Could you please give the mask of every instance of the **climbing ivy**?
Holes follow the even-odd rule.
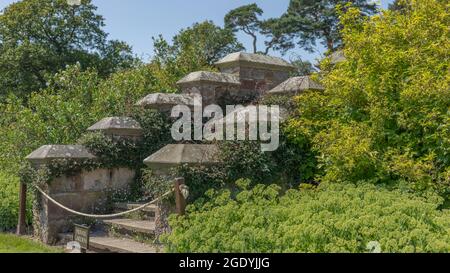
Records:
[[[92,171],[98,169],[128,168],[136,170],[136,175],[134,183],[132,184],[129,192],[111,193],[111,196],[115,196],[121,200],[128,199],[132,201],[142,196],[142,189],[141,185],[142,177],[142,169],[146,167],[143,163],[144,159],[169,143],[170,139],[169,121],[165,115],[151,110],[135,109],[133,113],[132,117],[138,121],[143,129],[143,136],[141,140],[125,138],[112,138],[100,132],[90,132],[85,134],[79,139],[78,143],[86,147],[92,154],[96,156],[96,159],[77,160],[65,159],[54,160],[36,169],[28,162],[23,165],[20,172],[21,181],[28,184],[43,185],[50,183],[53,179],[63,176],[72,176],[84,171]]]

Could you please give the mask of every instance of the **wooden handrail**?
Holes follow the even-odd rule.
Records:
[[[176,209],[176,213],[181,216],[185,215],[186,205],[186,200],[182,192],[181,187],[185,185],[185,179],[183,178],[176,178],[175,181],[175,193]]]

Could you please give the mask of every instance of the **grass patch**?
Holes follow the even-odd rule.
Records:
[[[47,246],[29,239],[8,234],[0,234],[0,253],[59,253],[63,250],[56,248]]]

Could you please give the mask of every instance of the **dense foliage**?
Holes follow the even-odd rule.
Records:
[[[1,172],[0,173],[0,231],[8,230],[16,225],[17,221],[17,214],[19,198],[18,193],[18,186],[19,188],[18,178],[14,176]]]
[[[23,97],[46,87],[46,77],[55,73],[69,65],[79,63],[84,70],[90,67],[95,68],[101,76],[106,76],[116,71],[132,67],[136,61],[132,54],[130,46],[120,41],[109,41],[103,29],[104,23],[104,18],[96,13],[96,7],[92,5],[90,0],[83,0],[81,5],[72,6],[68,4],[66,0],[24,0],[12,4],[5,8],[0,16],[0,100],[10,93]]]
[[[363,16],[373,15],[377,10],[377,6],[373,1],[363,0],[322,0],[318,1],[304,0],[291,0],[287,10],[280,18],[272,18],[264,20],[260,18],[264,12],[256,3],[242,6],[230,11],[224,18],[226,28],[233,30],[235,32],[241,31],[250,36],[253,42],[252,49],[254,53],[260,52],[267,55],[271,49],[284,53],[298,46],[308,51],[312,52],[317,50],[318,43],[324,46],[329,52],[334,51],[342,45],[341,24],[337,8],[342,8],[349,3],[360,10]],[[265,36],[265,49],[258,51],[258,40],[261,36]]]
[[[290,121],[289,130],[290,139],[295,142],[310,142],[319,161],[317,179],[329,182],[370,180],[376,183],[384,183],[404,187],[414,191],[435,190],[447,198],[450,187],[450,71],[450,44],[448,43],[450,18],[445,1],[409,1],[410,8],[401,12],[387,11],[371,18],[362,18],[358,9],[352,8],[340,15],[343,27],[342,33],[345,46],[344,51],[347,60],[334,66],[327,59],[322,65],[322,81],[326,87],[325,92],[308,92],[298,97],[298,116]]]
[[[369,242],[379,242],[382,252],[447,252],[450,248],[450,211],[438,211],[437,208],[442,200],[436,197],[433,201],[422,199],[413,195],[365,184],[358,186],[343,184],[322,185],[318,189],[302,190],[291,190],[281,196],[279,187],[258,185],[252,189],[247,188],[250,181],[238,181],[244,190],[235,196],[229,191],[209,191],[210,201],[203,203],[198,202],[188,208],[188,217],[171,217],[172,234],[165,238],[168,252],[198,253],[210,252],[233,253],[237,252],[280,253],[305,252],[309,253],[326,252],[369,252]]]
[[[253,4],[245,5],[232,10],[226,14],[224,20],[225,28],[235,32],[241,31],[252,38],[252,47],[253,53],[257,53],[268,54],[270,50],[276,50],[290,48],[294,47],[292,40],[285,32],[283,26],[280,25],[280,20],[273,18],[265,20],[260,18],[264,12],[256,3]],[[258,40],[260,36],[265,36],[264,44],[265,46],[264,50],[258,50]]]
[[[155,68],[154,73],[160,80],[163,85],[161,90],[165,90],[175,92],[178,90],[175,83],[190,72],[206,70],[207,71],[214,70],[213,65],[216,61],[229,54],[234,52],[238,52],[244,49],[243,45],[238,41],[231,30],[222,28],[209,21],[194,24],[192,27],[180,30],[178,34],[174,36],[171,43],[166,40],[161,36],[154,38],[154,49],[155,53],[153,58],[152,65]]]
[[[314,51],[318,41],[330,51],[333,51],[340,46],[342,41],[341,32],[341,23],[338,12],[338,8],[350,4],[354,7],[358,8],[362,15],[370,15],[374,14],[377,8],[376,4],[372,1],[362,0],[323,0],[319,1],[303,0],[291,0],[287,12],[279,19],[281,27],[285,32],[303,48],[307,50]]]

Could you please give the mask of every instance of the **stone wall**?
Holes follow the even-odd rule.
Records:
[[[238,67],[229,67],[221,68],[221,73],[231,73],[239,76],[241,82],[241,86],[240,91],[238,95],[243,98],[247,100],[252,98],[256,98],[264,95],[265,93],[274,88],[289,78],[290,71],[273,69],[269,67],[266,68],[262,67],[252,67],[240,66]]]
[[[113,191],[120,190],[127,190],[133,181],[135,176],[135,171],[123,168],[109,170],[105,168],[87,172],[83,172],[74,176],[64,176],[54,179],[44,190],[53,198],[65,206],[73,210],[89,214],[98,214],[109,213],[110,203],[110,195]],[[35,228],[36,234],[44,243],[53,244],[57,242],[59,233],[65,233],[73,230],[73,224],[83,224],[90,220],[75,216],[50,202],[49,202],[39,194],[40,197],[35,204],[34,211],[35,222],[38,226]]]

